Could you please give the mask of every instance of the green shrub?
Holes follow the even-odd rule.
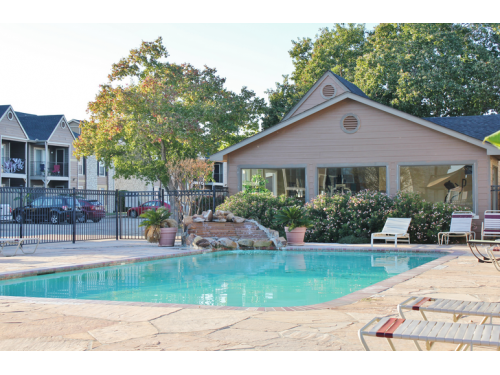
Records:
[[[361,243],[368,243],[372,233],[381,231],[388,217],[401,217],[412,218],[409,230],[411,243],[428,244],[437,244],[437,233],[449,230],[452,212],[462,210],[459,206],[440,202],[436,203],[427,202],[415,193],[398,192],[393,198],[383,193],[365,190],[353,195],[349,194],[342,194],[329,197],[325,195],[319,196],[306,206],[313,225],[306,233],[306,242],[336,243],[347,238],[353,236],[360,239]]]
[[[301,201],[295,198],[287,197],[283,195],[275,198],[271,193],[250,193],[240,192],[227,198],[224,203],[218,206],[217,210],[229,211],[238,216],[255,220],[265,227],[280,231],[281,236],[285,235],[284,229],[283,225],[279,225],[275,223],[275,216],[278,210],[284,207],[302,205]]]
[[[464,210],[459,206],[442,202],[432,203],[424,200],[417,193],[412,193],[398,192],[393,199],[394,204],[392,209],[388,213],[387,217],[404,217],[412,219],[409,229],[411,243],[433,244],[437,244],[437,233],[450,230],[451,217],[453,212]]]
[[[275,218],[276,225],[283,225],[284,227],[288,227],[288,231],[292,231],[296,228],[303,227],[311,227],[312,223],[306,212],[305,208],[298,206],[292,206],[290,207],[285,207],[277,211]]]

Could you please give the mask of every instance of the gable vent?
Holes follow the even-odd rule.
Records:
[[[7,116],[9,120],[13,120],[14,116],[12,112],[9,111],[8,116]]]
[[[335,91],[336,91],[334,86],[330,84],[326,84],[322,89],[322,95],[324,99],[329,99],[335,96]]]
[[[344,132],[349,133],[353,133],[357,131],[359,127],[359,120],[356,115],[351,114],[347,114],[349,115],[344,116],[341,122],[341,127]]]

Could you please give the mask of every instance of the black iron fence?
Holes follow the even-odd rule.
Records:
[[[144,228],[138,226],[143,220],[140,216],[144,211],[164,206],[170,209],[173,218],[180,222],[185,215],[199,214],[210,209],[215,210],[216,206],[222,203],[228,195],[227,188],[215,188],[211,190],[161,191],[122,191],[39,188],[8,188],[0,188],[0,238],[22,238],[33,237],[40,238],[40,242],[54,242],[98,240],[105,239],[136,239],[143,238]]]

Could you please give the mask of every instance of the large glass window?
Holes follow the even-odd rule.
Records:
[[[425,200],[432,202],[441,202],[452,203],[463,207],[464,210],[473,210],[473,165],[431,165],[427,166],[400,166],[400,190],[419,193]]]
[[[242,169],[242,186],[244,190],[244,183],[251,183],[253,175],[259,175],[266,180],[266,188],[272,192],[275,196],[284,195],[291,197],[294,196],[304,201],[305,201],[306,186],[305,183],[305,168],[281,168],[277,169]]]
[[[386,193],[386,167],[334,167],[330,168],[318,168],[318,193],[330,195],[338,193],[348,193],[346,192],[356,193],[362,190],[371,190]]]

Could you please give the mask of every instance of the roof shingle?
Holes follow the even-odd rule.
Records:
[[[64,115],[54,115],[38,116],[26,113],[16,112],[16,113],[30,140],[35,140],[44,141],[48,140],[51,135],[63,116]]]
[[[449,117],[439,117],[423,118],[423,119],[444,127],[449,129],[482,141],[486,137],[500,130],[500,115],[484,115],[480,116],[471,116]]]

